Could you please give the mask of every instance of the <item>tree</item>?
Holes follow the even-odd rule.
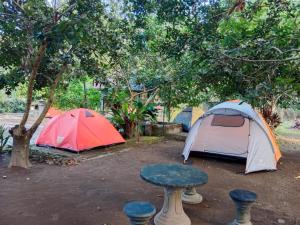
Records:
[[[53,97],[56,89],[63,76],[68,73],[70,66],[78,63],[83,68],[88,68],[95,62],[94,51],[95,48],[101,49],[103,53],[108,52],[107,30],[105,24],[110,19],[105,16],[104,6],[100,1],[92,0],[61,1],[23,0],[2,0],[0,7],[0,57],[3,67],[6,72],[1,74],[1,88],[5,87],[8,91],[19,83],[27,82],[27,99],[25,111],[19,124],[12,128],[10,132],[13,137],[13,147],[10,166],[17,166],[27,168],[30,166],[29,157],[29,143],[33,134],[42,121],[53,101]],[[48,95],[45,107],[40,115],[36,120],[31,127],[25,126],[28,119],[34,90],[42,87],[48,87]]]
[[[219,60],[215,64],[217,69],[223,68],[227,77],[231,81],[229,87],[237,87],[232,90],[243,96],[255,106],[262,108],[269,107],[274,111],[277,106],[286,107],[294,107],[299,102],[300,86],[299,68],[300,58],[300,47],[299,34],[300,17],[299,4],[294,1],[287,1],[279,2],[278,1],[257,1],[252,3],[248,3],[246,8],[242,13],[234,14],[227,20],[222,22],[219,27],[219,32],[221,36],[218,47]]]
[[[54,97],[54,106],[61,109],[68,110],[81,107],[87,108],[95,110],[99,110],[99,106],[100,92],[99,90],[93,87],[93,79],[86,76],[82,76],[79,78],[70,78],[67,83],[62,84],[58,87]]]
[[[270,107],[274,110],[277,106],[288,107],[299,107],[299,52],[299,12],[299,2],[291,0],[283,1],[266,0],[262,1],[222,1],[218,0],[205,2],[201,1],[175,1],[171,0],[158,3],[154,1],[129,1],[128,5],[132,10],[132,16],[137,21],[137,25],[145,30],[145,39],[156,43],[152,49],[165,57],[172,68],[172,81],[169,90],[176,90],[171,94],[172,102],[181,101],[188,102],[195,97],[193,102],[209,99],[202,97],[207,96],[211,99],[219,101],[235,98],[241,98],[248,101],[253,105],[260,108]],[[157,22],[155,28],[159,27],[159,35],[153,40],[149,18],[153,18]],[[204,93],[198,96],[194,93]]]
[[[211,1],[207,2],[199,1],[174,1],[172,0],[160,2],[152,1],[132,1],[128,0],[126,5],[130,10],[130,15],[136,27],[141,30],[142,36],[145,41],[144,59],[143,68],[138,71],[138,75],[143,82],[149,87],[157,86],[160,89],[158,94],[169,112],[171,107],[175,107],[181,103],[187,103],[190,105],[197,105],[214,97],[213,88],[218,81],[211,72],[211,64],[214,59],[209,51],[212,41],[217,39],[219,35],[217,31],[219,22],[227,16],[227,7],[219,1]]]

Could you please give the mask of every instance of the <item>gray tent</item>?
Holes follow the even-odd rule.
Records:
[[[187,160],[191,151],[211,153],[215,154],[245,158],[247,159],[246,169],[246,173],[262,170],[276,170],[276,166],[277,162],[281,156],[281,154],[275,139],[274,135],[261,115],[254,110],[249,104],[238,101],[233,101],[229,102],[224,102],[215,106],[209,110],[200,118],[196,122],[191,129],[187,138],[183,152],[184,159]]]

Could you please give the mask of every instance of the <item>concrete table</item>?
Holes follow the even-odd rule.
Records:
[[[191,225],[191,221],[188,217],[183,210],[181,197],[182,191],[185,188],[193,187],[201,185],[207,183],[208,179],[207,174],[198,169],[194,168],[190,166],[179,164],[154,164],[143,167],[140,174],[142,179],[152,184],[164,187],[164,202],[163,207],[159,213],[155,216],[154,221],[155,225]]]

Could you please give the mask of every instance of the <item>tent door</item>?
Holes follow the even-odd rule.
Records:
[[[209,125],[208,129],[202,132],[204,140],[203,151],[207,152],[226,155],[230,155],[240,157],[247,157],[248,152],[249,134],[250,130],[249,123],[249,119],[245,118],[243,125],[238,127],[214,126],[212,125],[213,115],[206,118],[207,125]]]

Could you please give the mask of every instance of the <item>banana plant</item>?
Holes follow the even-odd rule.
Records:
[[[137,137],[139,134],[138,129],[140,121],[155,121],[156,117],[157,110],[155,108],[156,104],[154,102],[154,98],[157,92],[152,93],[149,97],[145,97],[145,99],[141,99],[137,94],[133,94],[127,91],[121,90],[112,90],[108,96],[108,102],[113,115],[112,116],[112,120],[114,124],[123,129],[126,137],[129,138],[133,137],[135,134],[134,130],[138,131],[136,133]]]

